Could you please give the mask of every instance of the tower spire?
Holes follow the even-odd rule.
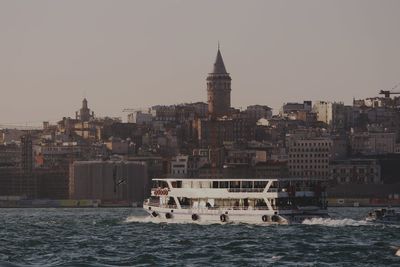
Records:
[[[213,69],[212,73],[217,74],[227,74],[227,73],[222,56],[221,52],[220,51],[220,45],[218,41],[218,49],[216,58]]]

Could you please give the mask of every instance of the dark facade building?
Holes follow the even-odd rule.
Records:
[[[148,188],[147,168],[145,163],[141,162],[135,162],[121,161],[117,162],[111,161],[84,161],[80,162],[76,161],[72,165],[70,173],[70,199],[99,199],[103,202],[111,202],[120,203],[118,202],[131,203],[136,202],[141,203],[147,194]]]
[[[37,177],[31,173],[27,173],[20,168],[0,168],[0,196],[20,196],[28,198],[37,198]]]
[[[32,138],[30,134],[28,134],[21,137],[21,162],[21,166],[23,171],[28,174],[32,172],[33,166],[33,155]]]

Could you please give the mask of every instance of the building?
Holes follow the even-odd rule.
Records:
[[[187,170],[187,177],[190,178],[198,178],[199,176],[199,169],[203,167],[205,165],[210,163],[209,160],[208,152],[207,150],[207,155],[203,155],[197,154],[199,155],[190,155],[188,159]]]
[[[266,178],[287,178],[289,175],[288,165],[287,161],[273,160],[268,160],[265,162],[259,162],[254,166],[255,170],[255,178],[263,179]]]
[[[271,119],[272,117],[272,110],[270,107],[263,105],[250,105],[252,106],[248,106],[245,111],[248,119],[249,119],[252,121],[257,121],[262,118],[267,119]]]
[[[374,98],[358,99],[360,100],[353,99],[353,106],[358,107],[364,106],[367,107],[374,108],[379,107],[383,107],[387,105],[389,101],[389,100],[382,97],[372,97]]]
[[[76,122],[74,125],[74,132],[76,135],[88,140],[95,141],[100,139],[100,135],[101,131],[99,126],[93,121],[79,121],[81,122]]]
[[[383,132],[379,133],[367,132],[360,133],[352,133],[350,137],[350,142],[352,154],[355,155],[361,154],[362,155],[374,155],[394,153],[396,144],[396,134],[394,133]]]
[[[214,64],[213,71],[209,73],[207,78],[208,112],[210,116],[215,117],[227,116],[230,112],[231,102],[230,96],[231,92],[231,78],[225,67],[221,53],[219,47],[218,49],[217,56]]]
[[[73,163],[70,173],[69,189],[70,199],[98,199],[103,202],[120,203],[127,203],[129,204],[134,202],[141,203],[144,199],[149,189],[146,164],[141,162],[135,162],[121,161],[117,162],[109,161],[77,161]]]
[[[130,141],[124,140],[120,139],[122,138],[110,137],[108,141],[106,142],[105,143],[108,151],[112,154],[122,155],[126,155],[129,154],[130,150]]]
[[[0,196],[19,196],[25,198],[29,198],[33,199],[38,197],[37,191],[38,185],[37,177],[31,173],[28,173],[20,168],[8,167],[2,167],[0,170]]]
[[[0,144],[0,167],[19,167],[21,163],[21,146],[14,142],[12,143],[4,144]]]
[[[161,105],[151,106],[151,115],[152,113],[154,117],[154,121],[169,122],[174,122],[176,119],[176,106],[173,105],[169,106]]]
[[[144,112],[140,111],[135,111],[132,113],[128,114],[128,123],[146,124],[150,124],[152,122],[153,118],[153,114]]]
[[[195,121],[196,135],[198,139],[199,146],[202,148],[222,146],[224,142],[234,142],[234,130],[233,119],[222,118],[214,120],[206,119],[199,119]]]
[[[322,101],[318,101],[314,104],[313,108],[313,112],[317,114],[317,120],[325,123],[335,130],[344,129],[346,125],[346,112],[345,107],[343,103],[339,103]]]
[[[287,146],[288,150],[288,159],[289,175],[292,177],[312,177],[325,179],[329,179],[329,163],[332,157],[332,147],[333,141],[328,137],[303,138],[289,137]]]
[[[82,159],[84,156],[88,156],[87,150],[85,150],[85,146],[80,145],[76,142],[64,142],[62,143],[47,143],[43,144],[38,148],[36,157],[36,164],[38,167],[62,169],[68,168],[70,162],[78,159]]]
[[[183,178],[187,177],[188,173],[188,156],[176,156],[171,162],[171,177],[178,178]]]
[[[69,199],[69,179],[68,170],[64,169],[44,169],[42,168],[34,170],[33,175],[37,183],[37,192],[36,197],[42,199]]]
[[[28,174],[32,172],[33,168],[34,155],[33,154],[33,147],[32,138],[30,134],[27,134],[21,137],[21,167],[24,172]]]
[[[0,129],[0,143],[2,144],[6,143],[4,144],[15,142],[20,142],[21,138],[25,133],[24,131],[16,129]]]
[[[195,129],[196,136],[199,144],[201,148],[220,146],[228,142],[241,142],[254,140],[255,136],[256,124],[253,124],[248,120],[241,118],[220,118],[218,119],[200,119],[196,120],[194,125]]]
[[[195,111],[197,117],[203,118],[207,116],[208,110],[208,104],[203,102],[196,102],[194,103],[186,104],[186,106],[193,107]]]
[[[311,112],[312,110],[312,101],[303,101],[303,103],[295,103],[291,102],[289,103],[285,103],[282,107],[280,111],[280,116],[284,117],[288,116],[293,113],[302,112]]]
[[[378,184],[382,183],[381,176],[381,170],[379,165],[378,160],[372,159],[348,159],[346,160],[336,160],[331,162],[330,167],[330,171],[331,179],[339,184],[349,183],[347,184]]]

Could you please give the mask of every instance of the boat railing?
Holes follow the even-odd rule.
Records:
[[[248,193],[249,192],[263,192],[264,190],[264,188],[228,188],[228,192],[240,193],[244,192]]]
[[[266,210],[269,208],[266,206],[257,206],[255,207],[251,206],[245,207],[247,206],[215,206],[207,207],[205,206],[199,207],[187,205],[180,205],[182,210],[183,209],[195,209],[214,210],[216,211],[221,210]],[[161,208],[176,209],[177,209],[177,205],[159,204],[161,203],[146,202],[148,205]]]

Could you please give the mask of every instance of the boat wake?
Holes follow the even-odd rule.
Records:
[[[320,218],[314,218],[310,219],[307,219],[302,222],[303,225],[319,225],[333,227],[353,226],[357,226],[374,225],[364,220],[357,220],[346,218],[342,219]],[[214,224],[218,225],[223,223],[209,222],[203,222],[181,221],[176,221],[156,220],[149,216],[128,216],[124,221],[124,223],[156,223],[156,224],[160,223],[173,224],[188,224],[209,225]],[[266,226],[272,226],[269,224],[257,223],[251,224],[230,222],[226,224],[235,225],[247,225],[251,226],[255,225]]]
[[[333,227],[353,226],[360,226],[369,225],[368,221],[362,220],[356,220],[347,218],[341,219],[321,218],[311,218],[313,219],[308,219],[304,220],[302,224],[309,225],[321,225]]]
[[[124,223],[148,223],[153,222],[151,217],[149,216],[131,216],[127,217],[124,221]]]

